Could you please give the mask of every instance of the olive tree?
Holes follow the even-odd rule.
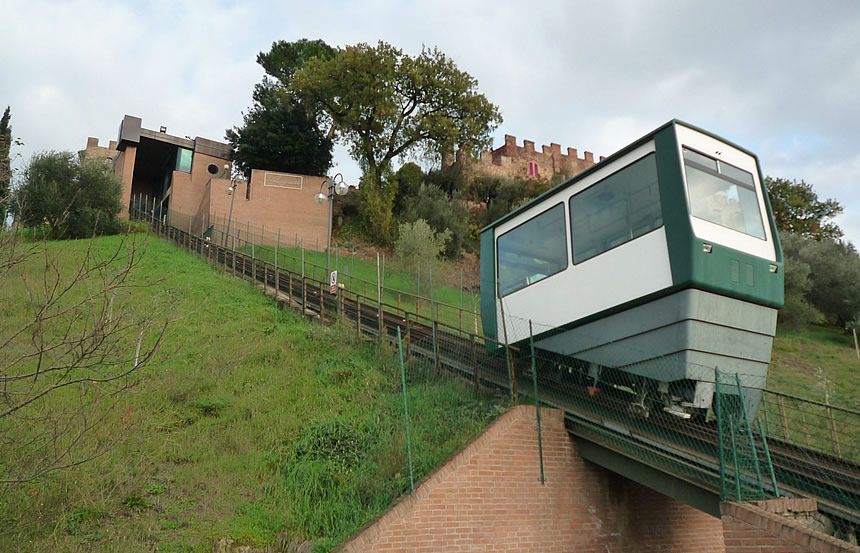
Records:
[[[418,153],[437,155],[456,146],[471,153],[490,146],[492,141],[490,134],[501,121],[499,109],[477,90],[477,80],[457,67],[453,60],[437,49],[423,48],[420,54],[413,57],[382,41],[375,46],[362,43],[340,49],[330,57],[309,58],[291,79],[290,88],[304,104],[330,126],[329,134],[349,145],[350,152],[364,172],[360,188],[360,214],[365,232],[379,242],[390,242],[394,235],[394,220],[392,208],[396,195],[396,180],[390,176],[392,160],[401,156]]]

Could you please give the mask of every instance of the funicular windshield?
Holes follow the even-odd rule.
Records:
[[[553,207],[500,236],[497,243],[499,285],[501,295],[505,295],[546,278],[565,269],[568,263],[564,205],[559,203]]]
[[[765,239],[763,224],[759,204],[755,190],[753,175],[749,172],[683,147],[684,162],[686,172],[691,214],[695,217],[729,228],[760,239]]]

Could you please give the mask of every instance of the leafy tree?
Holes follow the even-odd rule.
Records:
[[[10,108],[8,105],[0,119],[0,228],[5,224],[7,209],[7,201],[9,196],[11,179],[11,164],[10,151],[12,143],[12,139],[10,123]]]
[[[452,234],[447,230],[437,233],[422,218],[410,223],[402,223],[399,227],[399,236],[394,245],[396,258],[405,269],[411,271],[417,268],[423,273],[429,276],[433,268],[446,248]],[[431,279],[421,277],[426,282]]]
[[[798,329],[810,323],[817,323],[823,320],[823,314],[808,302],[807,295],[812,290],[813,282],[809,277],[812,271],[810,265],[802,260],[800,253],[807,239],[790,233],[783,233],[780,237],[784,255],[784,297],[785,295],[784,306],[779,313],[778,321],[781,328]]]
[[[417,194],[424,180],[424,174],[420,167],[414,163],[406,163],[395,173],[394,177],[396,180],[397,189],[394,202],[394,210],[395,214],[401,214],[405,207],[407,200]]]
[[[860,256],[851,244],[829,240],[817,240],[784,233],[781,237],[785,257],[786,273],[786,306],[788,312],[785,316],[796,323],[813,322],[823,319],[842,328],[860,315]],[[806,274],[807,282],[803,281]]]
[[[810,279],[813,283],[807,294],[807,298],[811,304],[821,311],[828,320],[840,327],[844,327],[860,313],[860,257],[849,243],[826,240],[820,241],[808,240],[800,252],[800,259],[811,267]]]
[[[467,188],[467,181],[463,174],[462,165],[456,164],[441,169],[429,172],[425,177],[425,181],[429,184],[433,184],[445,191],[448,196],[452,198],[460,196]]]
[[[313,57],[292,77],[290,88],[313,111],[323,114],[331,125],[331,132],[349,145],[351,153],[364,171],[360,191],[362,222],[368,235],[385,244],[393,235],[393,219],[390,214],[396,193],[396,180],[389,178],[391,162],[397,157],[422,151],[433,155],[457,146],[470,153],[491,145],[490,132],[502,121],[498,109],[477,91],[477,81],[467,73],[459,70],[451,59],[437,49],[423,49],[420,55],[413,58],[381,40],[375,47],[363,43],[338,50],[331,58]]]
[[[423,219],[432,229],[438,233],[448,232],[450,236],[444,251],[445,257],[450,259],[458,257],[465,241],[468,236],[468,213],[465,207],[457,201],[450,199],[438,186],[422,184],[419,189],[417,194],[406,199],[405,206],[402,216],[403,222],[415,222]]]
[[[318,113],[307,109],[287,87],[298,69],[309,59],[319,56],[325,58],[333,56],[334,49],[321,40],[310,41],[304,39],[294,42],[277,41],[273,43],[270,51],[258,53],[257,61],[267,73],[255,87],[252,97],[254,104],[243,117],[243,126],[226,130],[226,138],[233,147],[233,158],[248,178],[252,168],[317,175],[324,175],[331,166],[333,142],[331,138],[322,131],[317,121]]]
[[[34,155],[24,173],[23,183],[17,194],[16,212],[23,226],[30,227],[48,226],[48,235],[53,238],[77,238],[118,232],[122,227],[116,215],[121,211],[121,180],[107,169],[103,163],[97,160],[82,159],[71,152],[45,152]]]
[[[834,223],[830,219],[842,213],[843,207],[834,199],[820,200],[810,184],[802,180],[798,183],[787,179],[766,177],[765,182],[777,229],[815,240],[838,239],[843,235],[842,230]]]

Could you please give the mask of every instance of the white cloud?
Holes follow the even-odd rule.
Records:
[[[25,141],[24,155],[44,149],[80,149],[89,135],[111,140],[124,113],[141,116],[148,127],[167,125],[172,134],[223,139],[224,130],[238,123],[262,72],[255,62],[256,54],[279,39],[321,38],[334,45],[385,40],[414,55],[424,45],[438,47],[479,80],[481,90],[501,108],[505,121],[496,134],[498,141],[506,133],[541,144],[551,142],[604,156],[674,117],[700,125],[758,152],[766,174],[812,181],[821,197],[836,197],[847,210],[838,221],[855,244],[860,237],[860,178],[856,162],[860,144],[860,103],[855,99],[860,86],[860,5],[852,0],[826,2],[728,0],[716,3],[609,1],[598,4],[555,0],[532,4],[502,0],[459,1],[329,0],[301,4],[270,1],[247,3],[211,1],[123,3],[104,0],[29,1],[0,0],[6,19],[0,41],[0,105],[11,104],[14,133]],[[338,169],[357,181],[358,170],[339,147],[337,154]]]

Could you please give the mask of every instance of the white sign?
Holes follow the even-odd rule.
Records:
[[[338,271],[332,271],[330,275],[330,294],[334,294],[336,291],[337,287],[337,283]]]

